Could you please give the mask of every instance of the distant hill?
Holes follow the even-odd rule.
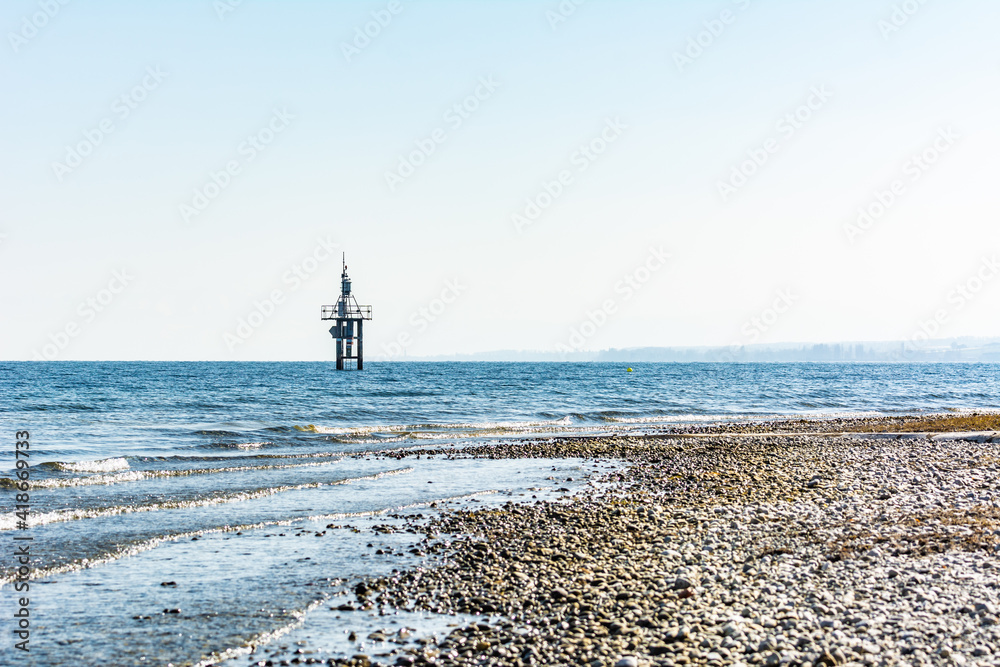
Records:
[[[708,363],[731,362],[1000,362],[1000,338],[975,338],[968,337],[923,341],[915,343],[899,341],[880,342],[798,343],[759,344],[735,347],[652,347],[582,351],[564,354],[552,351],[530,351],[506,350],[460,355],[445,355],[430,357],[408,357],[406,361],[476,361],[535,362],[540,361],[657,362],[697,362]]]

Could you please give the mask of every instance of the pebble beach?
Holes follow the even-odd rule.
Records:
[[[694,665],[1000,665],[1000,434],[993,432],[951,433],[894,433],[917,418],[867,420],[730,425],[652,436],[568,438],[517,441],[439,452],[447,455],[494,458],[577,458],[624,463],[613,473],[595,474],[585,488],[556,499],[400,517],[406,530],[424,535],[414,550],[425,564],[352,585],[353,603],[344,608],[431,612],[481,618],[435,635],[403,637],[358,624],[358,653],[329,663],[355,665],[584,665],[598,667]],[[305,646],[290,656],[250,655],[252,665],[323,663]],[[880,433],[845,433],[852,430],[891,431]]]

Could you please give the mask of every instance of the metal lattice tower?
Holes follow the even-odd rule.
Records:
[[[336,304],[331,306],[325,305],[321,307],[321,320],[332,320],[336,322],[329,330],[336,343],[336,370],[345,370],[344,359],[357,359],[357,370],[363,370],[363,320],[372,320],[372,305],[360,306],[351,293],[351,281],[347,274],[346,255],[343,260],[343,267],[341,279],[341,293]],[[354,344],[356,339],[356,355]]]

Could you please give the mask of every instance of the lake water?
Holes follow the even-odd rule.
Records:
[[[410,550],[418,537],[410,533],[373,533],[373,525],[401,521],[392,515],[434,512],[430,504],[492,503],[555,497],[613,465],[579,461],[485,461],[439,456],[401,459],[361,453],[412,447],[447,447],[531,436],[596,433],[654,433],[676,424],[800,416],[915,413],[1000,408],[1000,364],[634,364],[630,373],[623,364],[497,363],[369,363],[364,372],[337,372],[328,363],[54,363],[0,363],[0,538],[11,555],[14,536],[31,536],[31,653],[17,656],[21,665],[96,664],[194,664],[212,654],[240,649],[271,633],[305,634],[336,652],[357,652],[343,638],[353,618],[328,610],[346,580],[422,563]],[[29,529],[19,531],[13,478],[15,433],[31,432]],[[0,559],[4,608],[13,609],[14,558]],[[428,630],[447,620],[418,615],[385,619],[387,629],[412,623]],[[10,614],[3,611],[4,655],[13,655]]]

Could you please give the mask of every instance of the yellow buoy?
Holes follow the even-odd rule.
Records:
[[[633,372],[633,369],[630,367],[628,367],[627,370],[627,372]]]

